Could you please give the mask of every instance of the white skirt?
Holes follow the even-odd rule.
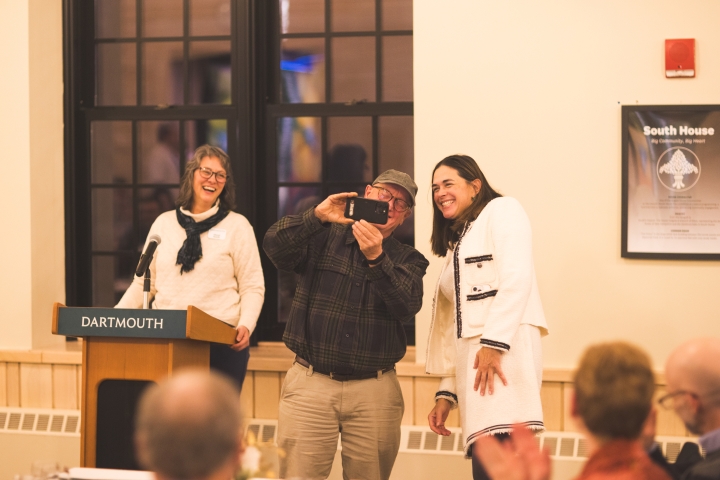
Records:
[[[473,389],[477,370],[473,368],[476,354],[481,347],[480,342],[481,336],[457,339],[456,383],[465,450],[466,454],[469,448],[477,437],[510,432],[513,424],[519,423],[534,431],[544,431],[543,415],[540,397],[540,390],[542,382],[542,363],[541,334],[539,328],[532,325],[522,324],[518,329],[510,344],[510,350],[502,354],[501,367],[507,380],[506,387],[496,374],[494,381],[494,395],[489,395],[487,388],[484,396]]]

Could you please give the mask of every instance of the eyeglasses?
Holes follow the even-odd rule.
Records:
[[[676,398],[682,395],[688,395],[696,399],[699,397],[696,393],[685,390],[678,390],[678,391],[666,394],[658,399],[658,403],[665,409],[671,410],[675,407]]]
[[[372,185],[372,188],[378,189],[378,198],[383,201],[389,202],[394,199],[394,209],[399,212],[404,212],[410,209],[411,207],[406,201],[400,198],[394,196],[391,192],[384,188],[376,185]]]
[[[214,174],[218,183],[225,183],[227,179],[227,174],[219,172],[215,172],[205,167],[200,167],[195,170],[199,171],[201,177],[205,179],[211,179]]]

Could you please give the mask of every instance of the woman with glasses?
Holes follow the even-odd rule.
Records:
[[[470,455],[471,445],[479,436],[492,435],[506,438],[513,424],[519,423],[534,431],[544,430],[540,393],[542,379],[541,336],[548,333],[534,272],[530,224],[527,215],[516,199],[502,196],[491,187],[475,161],[468,155],[451,155],[435,165],[432,180],[433,206],[433,227],[431,241],[433,253],[446,259],[437,284],[427,352],[426,372],[443,376],[436,397],[436,403],[428,417],[430,427],[437,435],[451,435],[444,425],[450,410],[459,406],[465,451]],[[488,478],[473,452],[473,479]]]
[[[159,235],[160,241],[150,266],[153,308],[185,310],[190,304],[238,329],[234,346],[211,344],[210,367],[231,376],[241,388],[246,373],[249,351],[250,336],[255,327],[264,299],[264,281],[257,244],[252,227],[244,216],[234,212],[235,188],[229,158],[221,148],[205,145],[198,148],[186,166],[181,182],[175,210],[162,213],[151,226],[148,238]],[[143,278],[136,276],[116,308],[141,308],[143,303]]]

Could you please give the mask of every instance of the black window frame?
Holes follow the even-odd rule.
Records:
[[[366,102],[301,104],[281,103],[279,96],[279,57],[280,53],[279,12],[277,0],[231,0],[231,40],[232,105],[190,105],[186,104],[161,108],[154,106],[95,106],[95,25],[93,0],[63,0],[64,123],[65,233],[66,303],[70,306],[87,306],[93,304],[92,281],[92,246],[90,126],[93,121],[111,120],[136,121],[189,121],[207,119],[227,119],[228,151],[236,181],[237,211],[247,217],[253,226],[260,250],[266,284],[265,303],[252,341],[280,341],[285,325],[277,319],[277,271],[262,250],[262,240],[266,231],[277,219],[277,203],[278,183],[276,179],[275,124],[279,117],[318,116],[323,118],[341,116],[372,117],[373,133],[373,174],[378,170],[378,118],[382,116],[413,116],[413,102],[382,102],[382,36],[413,34],[412,30],[382,31],[382,1],[376,0],[376,31],[372,33],[350,32],[331,32],[329,23],[331,0],[326,0],[326,37],[376,35],[376,102]],[[187,55],[189,0],[183,0],[185,14],[184,23],[185,59]],[[415,344],[415,326],[413,322],[405,328],[409,344]],[[326,85],[330,93],[331,64],[326,65]],[[141,21],[141,0],[137,0],[137,29]],[[286,34],[282,38],[302,38],[305,34]],[[137,97],[141,97],[140,73],[138,69]],[[168,38],[154,37],[146,41],[158,42]],[[137,149],[133,144],[133,161],[136,161]],[[141,41],[139,29],[133,41]],[[192,36],[192,40],[204,40],[202,36]],[[142,60],[139,54],[136,60],[140,68]],[[322,150],[324,163],[328,152]],[[100,43],[113,43],[104,38]],[[326,40],[326,54],[330,47]],[[133,126],[133,139],[137,132]]]

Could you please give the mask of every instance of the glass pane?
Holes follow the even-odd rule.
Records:
[[[382,38],[382,81],[383,101],[413,101],[413,43],[412,36],[386,36]]]
[[[374,31],[376,23],[375,12],[375,0],[332,0],[331,7],[331,11],[332,17],[331,22],[333,31]]]
[[[97,61],[96,80],[96,102],[97,106],[121,105],[137,105],[136,74],[136,43],[120,43],[118,44],[99,44],[96,48]]]
[[[355,192],[361,197],[365,196],[365,189],[369,182],[366,182],[361,184],[336,184],[328,186],[328,195],[339,193],[351,192]]]
[[[142,105],[178,105],[183,104],[183,42],[151,42],[143,45],[142,74]]]
[[[189,121],[185,122],[186,161],[191,159],[195,150],[202,145],[208,144],[222,148],[227,153],[227,120],[223,119],[213,119],[211,120],[205,120]]]
[[[382,0],[382,26],[383,30],[412,30],[412,0]]]
[[[370,182],[372,178],[372,160],[373,156],[372,143],[372,117],[332,117],[327,119],[328,125],[328,149],[327,180],[333,182]]]
[[[143,36],[148,37],[158,37],[183,36],[183,0],[142,0],[142,28]]]
[[[131,188],[94,188],[91,193],[92,203],[91,207],[92,215],[92,247],[94,251],[113,251],[118,249],[120,244],[125,244],[126,240],[134,237],[133,225],[132,192]]]
[[[159,215],[170,210],[175,210],[175,201],[179,193],[179,188],[157,187],[159,188],[142,188],[138,190],[138,214],[137,231],[134,244],[123,245],[121,249],[132,250],[141,253],[150,228]]]
[[[136,7],[135,0],[95,0],[96,38],[112,38],[135,37],[136,33]]]
[[[288,117],[278,119],[277,159],[278,181],[283,182],[316,182],[321,180],[321,122],[319,117]]]
[[[375,51],[375,37],[349,37],[347,38],[333,38],[332,43],[332,102],[365,101],[376,102],[375,85],[376,80]]]
[[[178,121],[170,121],[166,122],[137,122],[138,166],[138,182],[148,184],[179,184],[180,174],[180,153],[179,136],[180,126]]]
[[[140,254],[134,253],[132,254],[106,255],[94,255],[92,263],[93,265],[93,306],[104,307],[112,307],[117,303],[130,285],[133,279],[135,270]]]
[[[119,121],[96,121],[91,123],[91,177],[93,183],[109,183],[128,184],[132,183],[132,123]]]
[[[281,61],[280,65],[282,82],[282,89],[281,96],[283,102],[294,103],[316,103],[325,101],[325,40],[321,38],[305,38],[301,39],[286,39],[281,41]]]
[[[378,123],[379,173],[391,168],[399,170],[408,174],[412,177],[414,174],[414,128],[412,116],[390,116],[379,118]]]
[[[92,262],[93,274],[93,306],[100,307],[112,307],[117,303],[115,300],[115,282],[116,278],[115,263],[115,257],[107,255],[95,255]],[[128,286],[130,281],[126,281]]]
[[[320,186],[312,187],[278,187],[278,218],[288,215],[295,214],[300,214],[312,207],[318,204],[323,200]]]
[[[231,45],[229,41],[206,41],[202,42],[190,42],[189,49],[189,72],[190,104],[230,104],[232,80],[231,73]]]
[[[323,32],[325,29],[325,0],[279,0],[281,19],[282,33],[296,33]]]
[[[230,35],[231,31],[230,23],[231,13],[230,0],[190,0],[189,10],[190,26],[190,35],[195,36],[226,35]]]

